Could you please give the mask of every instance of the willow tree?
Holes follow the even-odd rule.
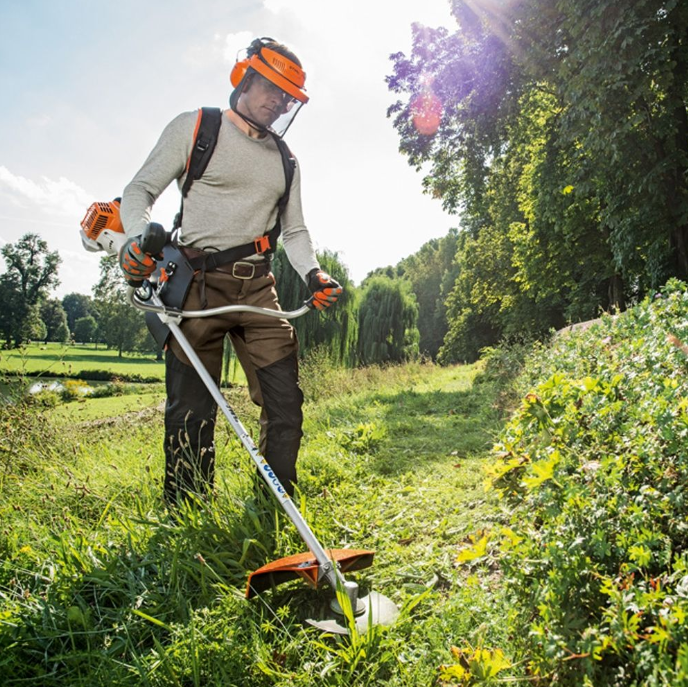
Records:
[[[335,305],[320,313],[312,313],[291,321],[296,330],[299,340],[300,352],[302,356],[315,349],[325,350],[334,362],[350,366],[354,364],[357,333],[357,291],[350,278],[346,266],[342,263],[337,254],[326,250],[317,254],[321,268],[341,284],[343,292]],[[281,244],[273,258],[273,271],[282,308],[286,311],[298,308],[311,296],[304,282],[291,265]]]
[[[418,309],[417,302],[410,285],[407,281],[383,276],[376,276],[367,280],[362,292],[358,318],[359,326],[357,348],[358,363],[365,365],[391,363],[400,363],[415,357],[419,354]]]

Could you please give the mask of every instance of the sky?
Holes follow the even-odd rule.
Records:
[[[181,112],[204,106],[226,107],[230,91],[229,74],[239,52],[256,36],[270,36],[291,47],[303,63],[310,102],[300,111],[285,138],[301,164],[304,216],[317,249],[336,251],[357,285],[374,268],[393,265],[458,224],[460,219],[443,212],[440,201],[423,194],[422,177],[398,151],[399,139],[385,110],[396,100],[384,81],[393,69],[389,54],[411,51],[411,23],[456,28],[446,0],[81,0],[0,0],[0,94],[0,245],[15,242],[27,232],[38,233],[62,258],[55,297],[74,292],[89,294],[99,277],[99,256],[82,249],[78,225],[92,201],[108,201],[119,195],[148,155],[166,124]],[[157,201],[152,217],[169,229],[179,204],[179,192],[173,183]]]

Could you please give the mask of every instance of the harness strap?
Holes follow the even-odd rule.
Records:
[[[277,220],[273,228],[251,243],[189,259],[192,268],[200,273],[199,282],[202,309],[208,306],[205,291],[205,273],[216,269],[222,265],[256,255],[264,255],[268,258],[276,249],[278,239],[281,233],[281,217],[288,203],[296,166],[296,161],[287,145],[276,133],[269,131],[280,153],[285,176],[285,190],[277,204]],[[199,108],[194,134],[194,143],[186,167],[187,175],[181,190],[182,199],[179,211],[175,218],[172,231],[173,243],[177,247],[179,232],[182,222],[184,201],[193,183],[202,177],[216,146],[222,121],[222,111],[218,108]]]
[[[195,272],[199,274],[198,278],[202,310],[207,306],[207,301],[205,287],[205,274],[209,271],[213,271],[226,264],[242,260],[253,255],[264,255],[268,257],[274,253],[281,230],[279,218],[272,230],[250,243],[215,252],[207,252],[202,255],[187,259],[189,263]]]
[[[278,218],[283,213],[289,200],[291,188],[296,166],[296,161],[286,143],[274,132],[270,131],[280,153],[283,165],[285,176],[285,191],[278,203]]]
[[[194,181],[199,180],[205,171],[214,151],[217,142],[222,119],[222,112],[220,108],[199,108],[194,133],[193,146],[186,165],[186,177],[181,190],[181,199],[180,208],[174,220],[172,232],[178,231],[182,223],[184,201]]]

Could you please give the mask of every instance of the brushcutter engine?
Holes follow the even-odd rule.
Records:
[[[120,217],[120,208],[121,198],[116,198],[110,202],[94,202],[88,209],[81,223],[80,235],[84,248],[91,252],[98,252],[103,251],[112,256],[117,256],[127,239]],[[144,253],[151,255],[159,254],[168,240],[168,234],[159,223],[150,223],[141,236],[140,246]]]
[[[125,241],[126,237],[120,217],[120,206],[121,198],[116,198],[111,202],[94,202],[88,209],[81,223],[81,228],[80,232],[82,243],[85,249],[91,252],[105,251],[109,255],[117,255]]]

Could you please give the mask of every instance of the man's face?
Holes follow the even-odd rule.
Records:
[[[285,112],[292,99],[278,87],[259,74],[255,73],[247,90],[242,93],[237,104],[237,109],[253,121],[262,126],[269,127],[281,115]]]

